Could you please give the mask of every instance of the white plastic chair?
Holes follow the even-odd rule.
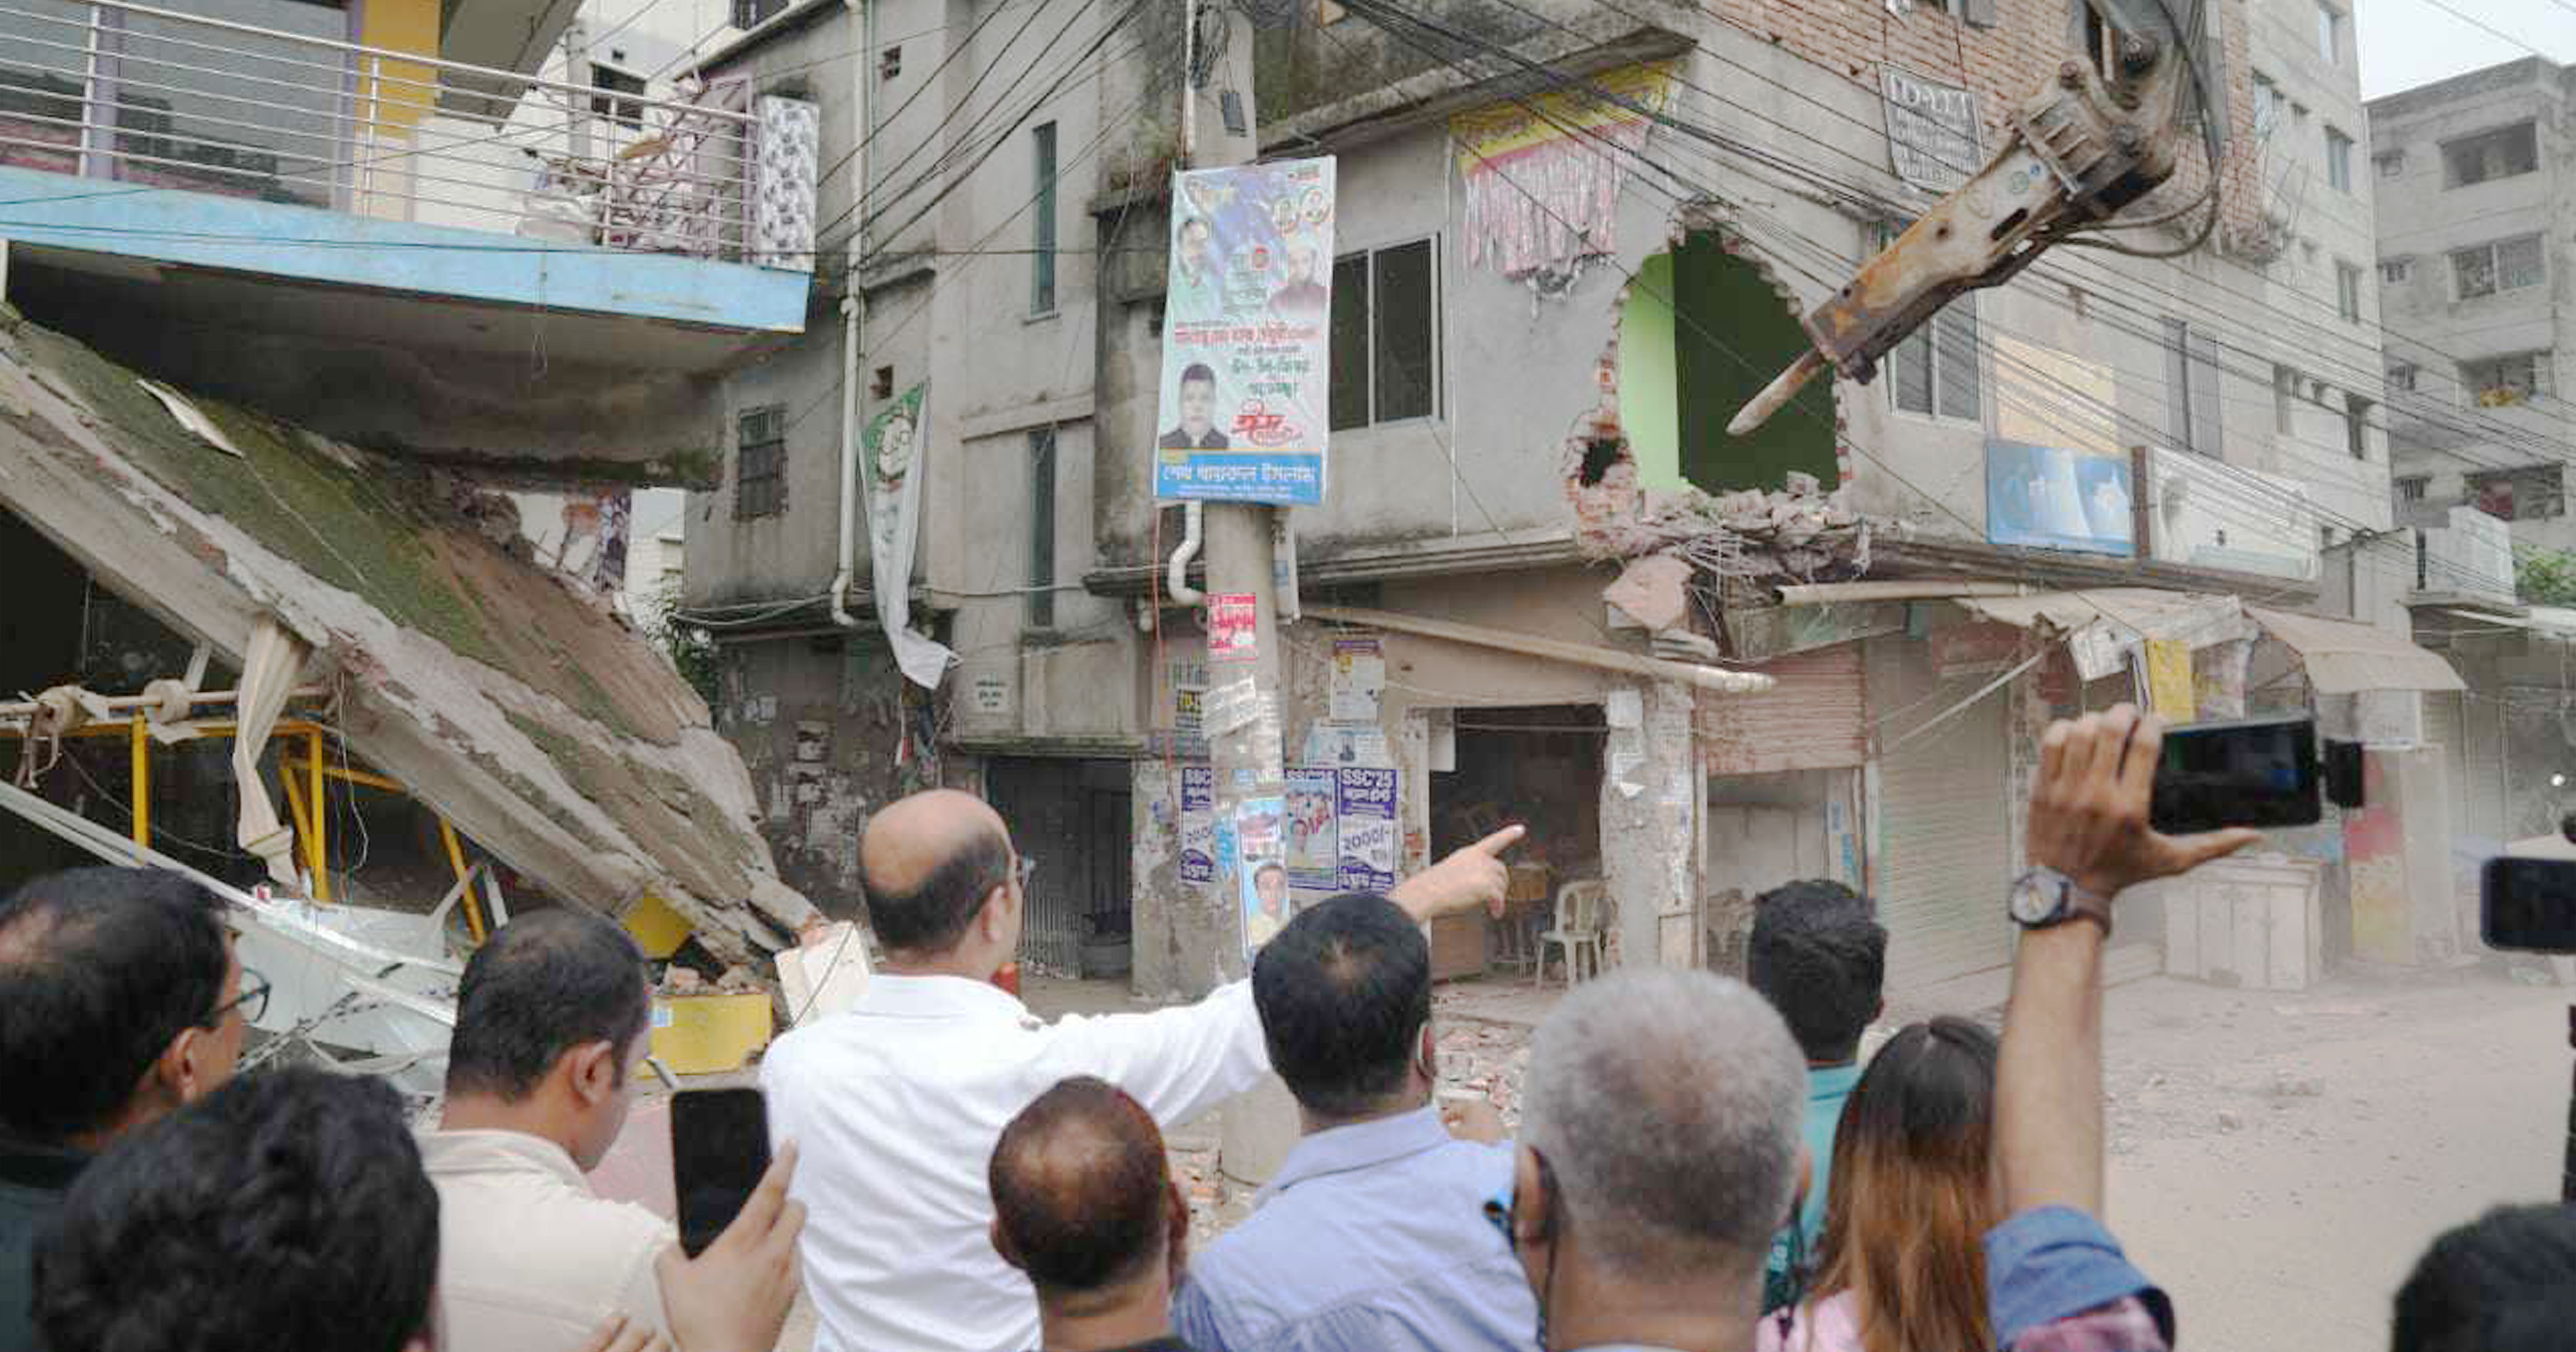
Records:
[[[1534,987],[1543,986],[1548,947],[1552,944],[1563,950],[1568,987],[1584,979],[1582,960],[1589,957],[1592,977],[1601,975],[1602,922],[1606,899],[1606,882],[1594,879],[1569,882],[1560,889],[1556,901],[1554,926],[1540,934],[1538,960],[1533,982]]]

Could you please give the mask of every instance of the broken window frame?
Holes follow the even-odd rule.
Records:
[[[738,414],[735,466],[734,517],[739,521],[782,515],[785,510],[786,412],[784,403],[744,409]]]
[[[2448,140],[2442,144],[2445,189],[2458,189],[2537,172],[2539,165],[2536,125],[2531,119]]]
[[[1327,326],[1330,356],[1329,430],[1338,431],[1439,419],[1445,409],[1442,237],[1436,232],[1338,255],[1333,262],[1331,309]],[[1380,290],[1387,272],[1385,260],[1420,250],[1423,255],[1427,295],[1422,307],[1426,390],[1419,406],[1389,411],[1381,403],[1386,367],[1402,358],[1387,351],[1391,319],[1401,319],[1381,304]]]

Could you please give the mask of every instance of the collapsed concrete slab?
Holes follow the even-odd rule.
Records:
[[[780,881],[756,827],[756,801],[742,761],[713,730],[707,708],[658,651],[555,574],[497,544],[472,514],[476,488],[450,473],[359,449],[233,406],[192,401],[209,428],[191,430],[133,375],[79,344],[0,309],[0,503],[81,563],[104,585],[237,663],[262,619],[272,616],[317,655],[306,676],[337,688],[337,724],[354,749],[504,862],[566,899],[616,917],[649,896],[670,904],[720,958],[738,962],[787,942],[815,908]]]

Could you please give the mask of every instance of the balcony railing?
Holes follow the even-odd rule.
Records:
[[[111,0],[0,0],[0,164],[136,185],[311,206],[382,219],[483,230],[565,245],[585,244],[808,268],[808,258],[761,256],[757,222],[760,125],[745,81],[684,82],[677,100],[535,78],[344,41],[351,10],[279,0],[246,6],[287,26],[261,26]]]

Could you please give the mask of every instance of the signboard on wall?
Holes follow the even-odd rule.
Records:
[[[1994,544],[2130,557],[2135,553],[2131,468],[2128,458],[1999,438],[1987,442],[1987,537]]]
[[[1978,97],[1973,90],[1925,78],[1889,63],[1881,63],[1882,87],[1887,130],[1895,172],[1910,185],[1936,195],[1945,195],[1963,185],[1984,162]]]
[[[2202,567],[2304,580],[2317,577],[2319,560],[2307,486],[2298,480],[2252,471],[2193,454],[2152,449],[2145,453],[2149,549],[2156,560]]]
[[[1156,497],[1319,506],[1325,486],[1329,393],[1328,325],[1335,242],[1335,159],[1327,157],[1175,173],[1155,464]]]

